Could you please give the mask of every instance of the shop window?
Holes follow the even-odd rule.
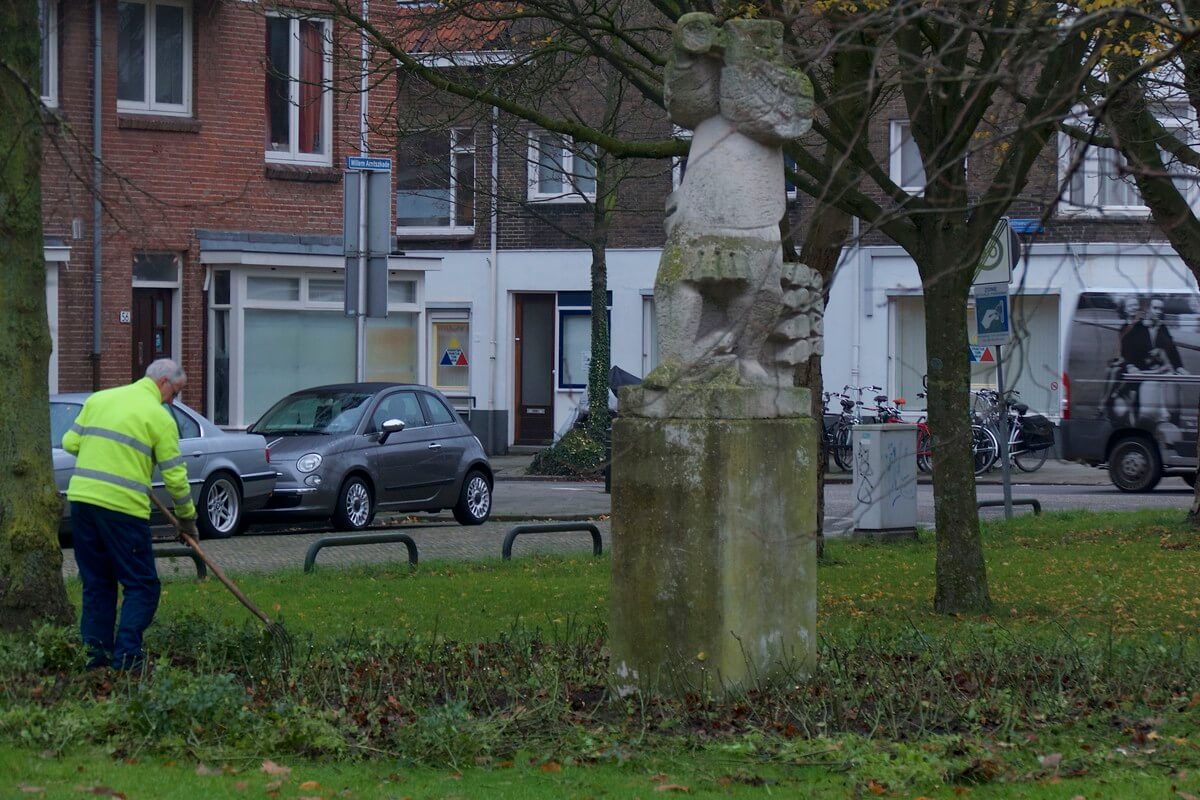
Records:
[[[255,421],[278,400],[296,390],[327,384],[353,381],[355,377],[354,353],[355,343],[354,321],[339,313],[327,311],[247,308],[244,313],[244,341],[241,350],[245,380],[244,397],[244,417],[247,422]]]
[[[386,318],[367,318],[366,323],[366,380],[405,383],[419,383],[418,344],[418,314],[392,311]]]
[[[286,302],[300,300],[300,278],[295,278],[267,276],[249,276],[246,282],[247,300]]]
[[[432,385],[446,394],[463,394],[469,391],[469,377],[471,358],[469,332],[469,320],[436,320],[431,323],[432,329],[431,343]]]

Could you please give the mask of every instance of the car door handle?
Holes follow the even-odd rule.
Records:
[[[428,445],[428,449],[433,450],[440,450],[442,447],[442,445],[438,443],[432,443]]]
[[[198,451],[191,453],[191,457],[196,458],[200,458],[203,454],[203,453],[199,451]]]

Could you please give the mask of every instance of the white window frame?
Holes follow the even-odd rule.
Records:
[[[891,120],[889,124],[889,178],[902,190],[911,195],[918,196],[923,195],[926,185],[906,185],[903,181],[903,143],[906,131],[911,135],[911,120]],[[921,168],[924,172],[924,164]]]
[[[131,3],[144,5],[146,9],[146,18],[144,52],[143,101],[117,100],[117,110],[124,113],[147,114],[188,117],[192,115],[192,64],[193,42],[193,10],[191,0],[123,0]],[[182,104],[159,103],[154,100],[157,11],[158,6],[173,6],[183,9]]]
[[[1104,217],[1149,218],[1151,214],[1149,207],[1143,204],[1135,205],[1100,205],[1100,176],[1101,152],[1108,149],[1075,141],[1069,134],[1060,132],[1058,136],[1058,166],[1057,175],[1060,187],[1065,187],[1056,210],[1060,217]],[[1084,187],[1084,195],[1090,202],[1080,205],[1071,200],[1069,185],[1074,157],[1072,151],[1077,144],[1085,148],[1083,156],[1076,168],[1082,172]],[[1159,117],[1159,122],[1170,130],[1188,130],[1196,125],[1190,114],[1188,119]],[[1200,211],[1200,175],[1185,195],[1188,205],[1194,210]],[[1090,119],[1077,117],[1068,121],[1087,129],[1091,124]]]
[[[43,84],[49,92],[39,95],[43,105],[49,108],[56,108],[58,104],[58,39],[57,0],[39,0],[39,20],[44,44],[45,66],[42,77]]]
[[[595,201],[596,191],[586,192],[579,190],[572,179],[575,174],[575,154],[573,150],[573,137],[537,129],[530,132],[528,142],[528,200],[536,202],[569,203],[581,203]],[[538,174],[540,150],[538,143],[539,138],[546,134],[559,137],[562,142],[562,152],[560,162],[562,191],[548,193],[540,191]]]
[[[474,130],[459,128],[450,128],[449,133],[449,147],[448,151],[451,198],[450,225],[444,226],[418,226],[396,225],[396,235],[411,237],[469,237],[474,235],[476,228],[474,224],[468,226],[455,224],[459,199],[457,155],[471,154],[476,168],[476,175],[472,175],[472,191],[476,196],[473,200],[477,200],[476,185],[474,179],[478,173],[478,159]],[[478,218],[478,206],[476,202],[474,218]]]
[[[264,149],[266,163],[272,163],[332,166],[332,117],[333,113],[332,92],[333,67],[332,54],[332,20],[324,17],[311,17],[271,12],[265,15],[269,18],[283,18],[289,20],[289,145],[287,151]],[[325,29],[322,38],[323,45],[322,94],[322,129],[321,134],[325,153],[298,153],[300,129],[299,123],[301,82],[299,78],[301,47],[299,32],[299,24],[301,20],[320,24]],[[268,114],[263,122],[269,129],[270,121]]]
[[[466,410],[469,417],[473,372],[474,356],[471,338],[472,321],[469,310],[437,310],[428,312],[427,324],[429,329],[426,338],[429,362],[428,384],[442,393],[451,403],[456,412]],[[465,344],[468,350],[467,383],[466,387],[456,386],[441,386],[436,382],[440,356],[436,349],[437,342],[435,329],[440,324],[461,324],[467,326],[467,340]]]

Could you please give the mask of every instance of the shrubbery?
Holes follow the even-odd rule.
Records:
[[[607,454],[604,444],[597,441],[582,428],[577,428],[568,432],[550,447],[538,453],[534,458],[528,470],[529,474],[534,475],[595,478],[601,476],[607,463]]]

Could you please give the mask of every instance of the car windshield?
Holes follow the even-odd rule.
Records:
[[[253,433],[268,435],[333,434],[351,432],[356,428],[373,393],[347,390],[300,391],[280,401],[248,430]]]
[[[83,405],[79,403],[53,402],[50,405],[50,417],[51,443],[53,448],[61,448],[63,437],[75,421]]]

